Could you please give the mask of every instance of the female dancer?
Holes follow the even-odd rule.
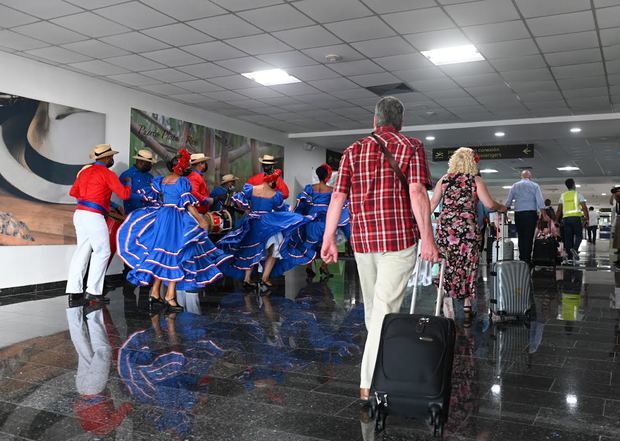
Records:
[[[217,249],[208,237],[208,224],[195,208],[198,201],[191,193],[191,185],[188,179],[184,176],[189,168],[190,154],[184,149],[167,164],[171,173],[166,176],[158,176],[153,179],[150,194],[145,196],[157,205],[133,211],[124,222],[118,233],[118,254],[125,263],[132,268],[126,278],[135,285],[152,285],[149,303],[154,305],[166,306],[169,312],[178,312],[183,310],[176,301],[176,288],[184,290],[197,290],[213,282],[223,276],[220,270],[232,257]],[[163,301],[160,292],[162,282],[167,282],[167,290]]]
[[[313,216],[314,220],[308,224],[301,230],[302,236],[311,248],[318,253],[320,253],[324,231],[327,211],[331,198],[333,188],[326,183],[331,179],[332,173],[332,169],[328,164],[324,164],[317,168],[315,172],[320,182],[314,185],[310,184],[305,186],[304,191],[299,194],[297,198],[297,205],[294,212],[301,214]],[[339,229],[339,236],[348,239],[350,238],[350,217],[348,208],[346,206],[342,212],[341,218],[338,225]],[[325,276],[329,276],[328,265],[322,261],[320,269],[321,274]],[[309,278],[312,279],[316,275],[310,262],[306,269]]]
[[[471,321],[472,315],[471,301],[475,296],[475,285],[480,253],[478,228],[476,219],[478,198],[491,211],[506,212],[506,207],[496,201],[491,197],[483,180],[478,176],[477,157],[472,149],[461,147],[450,157],[448,173],[439,180],[435,188],[431,202],[431,209],[433,213],[443,196],[443,206],[437,222],[437,244],[446,261],[444,284],[444,291],[454,299],[462,300],[467,321]]]
[[[272,286],[270,279],[271,275],[278,276],[298,265],[306,265],[315,258],[316,252],[303,243],[294,243],[293,237],[298,235],[298,229],[312,220],[312,218],[288,211],[282,194],[275,189],[276,181],[281,175],[281,170],[277,169],[272,175],[265,175],[263,184],[254,186],[248,184],[244,185],[243,190],[233,196],[233,201],[237,206],[246,211],[246,216],[240,220],[238,227],[219,241],[218,245],[222,250],[235,256],[233,263],[225,270],[226,274],[234,278],[243,279],[245,289],[256,287],[251,280],[253,269],[260,265],[263,269],[262,277],[259,283],[262,292],[267,292]]]

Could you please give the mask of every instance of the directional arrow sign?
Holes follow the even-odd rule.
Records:
[[[515,145],[502,145],[480,146],[467,146],[474,150],[479,155],[481,160],[487,160],[527,158],[534,158],[534,144],[517,144]],[[459,147],[452,147],[450,148],[437,148],[432,150],[432,160],[437,162],[444,161],[448,161],[451,156]]]

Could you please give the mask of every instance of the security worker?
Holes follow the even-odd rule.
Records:
[[[259,161],[263,166],[263,172],[255,175],[248,179],[247,183],[255,186],[263,184],[265,176],[273,174],[275,170],[275,164],[277,163],[277,159],[273,156],[267,154],[260,158],[259,157]],[[282,178],[278,177],[276,184],[276,189],[282,193],[284,199],[287,199],[289,196],[289,190],[286,184]]]
[[[213,204],[213,200],[210,196],[208,188],[203,176],[208,167],[207,161],[212,158],[205,156],[205,153],[196,153],[191,155],[190,159],[190,163],[192,167],[192,172],[187,176],[192,186],[191,194],[198,199],[199,203],[197,210],[201,213],[208,213],[210,204]]]
[[[108,144],[99,144],[91,151],[90,158],[96,161],[92,164],[84,167],[78,174],[69,194],[77,200],[77,206],[73,218],[74,225],[76,230],[77,246],[72,258],[67,279],[66,293],[70,294],[70,303],[72,296],[83,294],[83,278],[90,260],[90,265],[85,300],[103,301],[103,290],[104,278],[110,254],[109,233],[105,218],[110,210],[112,192],[125,201],[131,194],[131,187],[122,185],[116,174],[108,169],[114,164],[114,155],[118,153]]]
[[[574,179],[570,178],[564,182],[568,190],[562,194],[559,203],[557,214],[557,219],[561,219],[563,223],[563,236],[565,251],[566,249],[567,260],[579,260],[579,247],[583,237],[583,225],[587,226],[589,217],[585,198],[575,190],[576,187]]]
[[[127,215],[136,209],[144,207],[146,204],[142,197],[137,191],[149,189],[153,178],[149,172],[155,162],[153,154],[149,149],[140,149],[134,157],[136,161],[134,165],[120,175],[120,181],[125,184],[131,183],[131,194],[130,198],[124,201],[124,210]]]

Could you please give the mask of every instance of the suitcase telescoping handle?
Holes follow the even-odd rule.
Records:
[[[441,308],[443,304],[444,289],[443,288],[444,283],[445,271],[446,264],[445,259],[442,258],[440,262],[439,283],[437,290],[437,297],[435,309],[435,316],[439,316],[441,312]],[[414,313],[417,296],[417,291],[419,283],[420,273],[420,267],[422,260],[420,256],[418,256],[414,269],[414,281],[413,286],[411,303],[410,310],[410,314]]]

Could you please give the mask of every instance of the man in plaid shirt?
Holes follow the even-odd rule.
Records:
[[[435,262],[439,259],[431,225],[429,200],[426,190],[431,188],[431,178],[421,141],[400,134],[405,109],[401,101],[393,97],[384,97],[375,106],[374,124],[375,134],[386,146],[407,179],[409,187],[405,189],[372,135],[361,139],[346,149],[341,160],[336,183],[328,211],[321,255],[327,263],[336,262],[338,255],[335,238],[337,225],[344,202],[349,198],[352,221],[351,242],[358,268],[365,308],[365,321],[368,334],[362,362],[360,389],[360,398],[367,401],[377,356],[383,319],[386,314],[400,311],[406,285],[415,265],[418,239],[422,239],[421,259]]]

